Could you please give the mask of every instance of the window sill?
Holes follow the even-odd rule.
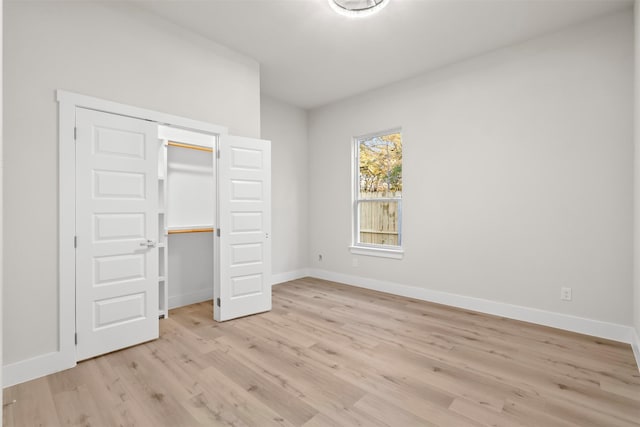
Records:
[[[397,259],[403,259],[404,254],[404,250],[400,249],[393,249],[381,248],[358,246],[350,246],[349,249],[352,254],[370,256],[386,258]]]

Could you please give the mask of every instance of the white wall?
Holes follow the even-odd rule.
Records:
[[[57,106],[53,90],[60,88],[84,94],[227,126],[232,134],[254,137],[260,136],[259,66],[256,62],[182,30],[164,21],[125,6],[100,4],[89,2],[7,2],[5,13],[5,62],[4,77],[5,99],[5,181],[11,184],[5,188],[5,237],[4,280],[4,363],[8,364],[57,350],[57,247],[57,175]]]
[[[308,204],[309,200],[308,175],[307,118],[306,111],[289,105],[263,95],[261,101],[261,138],[272,141],[272,269],[276,282],[288,280],[306,274],[297,272],[308,267]]]
[[[213,288],[214,274],[212,261],[213,257],[213,233],[189,233],[187,234],[176,234],[168,236],[169,245],[168,260],[169,291],[168,298],[169,309],[213,299]]]
[[[310,204],[310,261],[312,268],[501,302],[626,325],[632,323],[632,257],[633,151],[633,24],[630,10],[479,57],[309,112]],[[353,267],[348,247],[351,242],[350,165],[351,136],[402,126],[404,143],[404,260],[359,256],[359,267]],[[560,286],[573,287],[573,302],[560,301]],[[318,262],[318,253],[324,254],[324,261]]]
[[[3,364],[3,321],[2,295],[3,293],[3,232],[2,222],[3,216],[3,200],[2,196],[3,192],[3,119],[3,88],[0,84],[0,368]],[[3,0],[0,0],[0,81],[2,81],[3,73],[3,11],[4,7]],[[3,402],[3,386],[2,369],[0,369],[0,402]],[[0,405],[0,426],[2,425],[3,413],[3,409],[4,405]]]
[[[634,292],[633,296],[634,306],[634,325],[636,332],[636,340],[634,348],[636,359],[640,369],[640,0],[636,0],[634,7],[635,27],[635,112],[634,116],[635,132],[635,144],[634,169],[635,173],[634,188],[634,199],[635,203],[634,216]]]

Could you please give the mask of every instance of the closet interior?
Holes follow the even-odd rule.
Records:
[[[216,199],[215,158],[216,136],[159,125],[158,169],[158,193],[159,207],[158,211],[159,237],[158,251],[159,261],[159,318],[167,317],[169,309],[198,302],[213,299],[214,267],[214,238],[216,219]]]

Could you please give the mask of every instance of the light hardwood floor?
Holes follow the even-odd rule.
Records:
[[[171,311],[169,318],[161,321],[161,339],[80,363],[76,368],[6,389],[4,395],[4,426],[239,426],[456,426],[640,426],[640,376],[629,345],[313,279],[302,279],[273,287],[273,311],[220,324],[212,320],[212,302],[192,305]]]

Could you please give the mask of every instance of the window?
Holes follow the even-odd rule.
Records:
[[[400,129],[390,131],[354,138],[354,174],[353,197],[354,227],[352,253],[374,255],[397,258],[402,258],[402,140]]]

